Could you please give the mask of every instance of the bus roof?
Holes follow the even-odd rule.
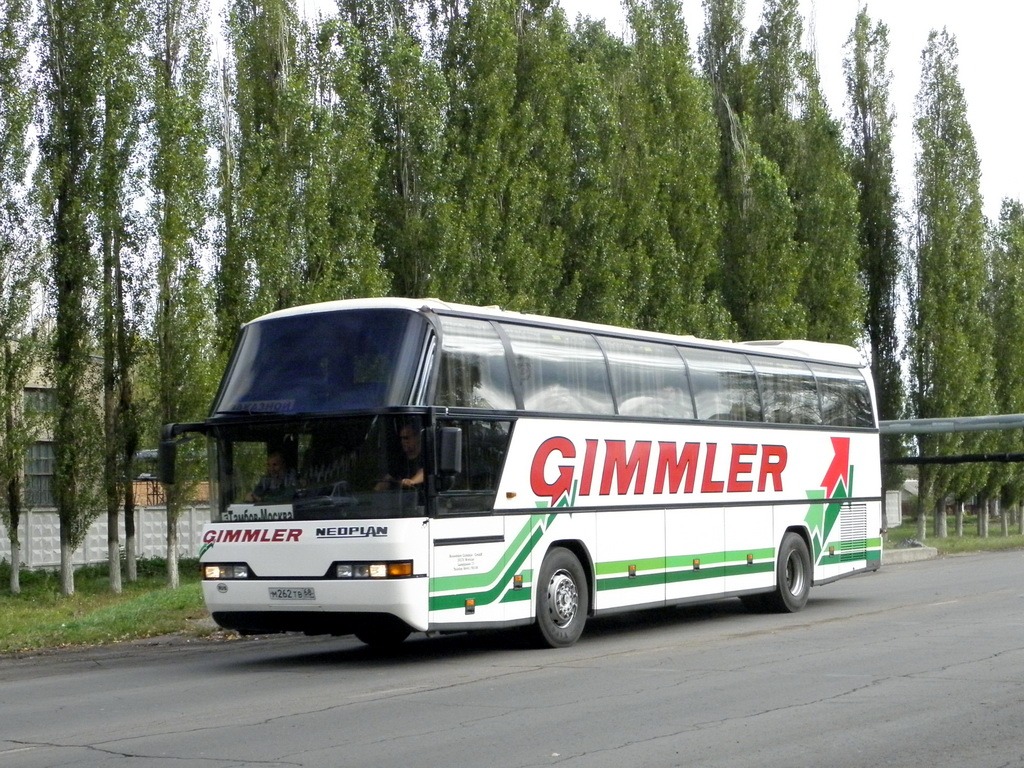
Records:
[[[315,313],[360,309],[399,309],[428,314],[459,315],[603,334],[648,339],[705,348],[741,351],[761,355],[819,361],[859,367],[867,365],[859,350],[847,345],[803,340],[767,340],[740,342],[711,340],[688,335],[682,336],[506,310],[496,306],[479,306],[448,302],[433,298],[414,299],[390,297],[338,300],[298,306],[276,311],[256,318],[250,322]]]

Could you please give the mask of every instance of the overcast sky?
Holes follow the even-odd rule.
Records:
[[[912,205],[915,146],[912,131],[915,98],[920,86],[922,52],[931,30],[945,29],[956,37],[959,53],[960,82],[967,98],[969,121],[976,140],[982,168],[982,191],[986,216],[996,219],[1003,196],[1024,201],[1024,41],[1024,4],[1018,0],[887,0],[866,6],[873,21],[883,21],[889,28],[890,54],[888,63],[893,74],[890,99],[896,118],[894,152],[904,209]],[[842,66],[844,46],[863,0],[799,0],[805,21],[805,43],[813,41],[824,88],[833,115],[844,119],[847,111]],[[621,34],[625,23],[619,0],[559,0],[571,23],[580,14],[605,18],[609,30]],[[695,45],[705,23],[702,0],[682,0],[691,43]],[[746,0],[748,34],[760,25],[762,0]]]

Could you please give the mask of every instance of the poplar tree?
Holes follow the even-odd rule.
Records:
[[[35,95],[29,71],[30,7],[27,0],[9,0],[0,12],[0,425],[0,516],[7,529],[11,552],[10,592],[19,595],[21,555],[19,529],[24,501],[23,473],[26,452],[35,438],[33,422],[24,405],[25,387],[38,361],[39,342],[32,328],[32,297],[40,287],[41,265],[27,175],[30,150],[28,135]]]
[[[650,229],[646,236],[651,278],[647,299],[638,318],[640,326],[672,333],[719,335],[726,333],[726,314],[716,288],[720,269],[718,258],[719,213],[715,177],[720,162],[710,90],[697,78],[679,0],[653,0],[649,3],[628,2],[634,39],[633,87],[637,89],[637,120],[645,129],[649,158],[637,172],[646,174],[651,202]]]
[[[517,60],[517,42],[514,19],[515,0],[473,0],[464,8],[458,3],[446,3],[443,16],[444,47],[441,53],[442,69],[447,87],[445,133],[446,138],[445,163],[453,205],[451,227],[439,256],[433,285],[441,287],[439,293],[455,301],[507,305],[510,295],[502,270],[505,221],[504,208],[510,177],[516,171],[510,164],[516,85],[514,74]]]
[[[50,267],[55,315],[52,368],[56,405],[53,439],[55,464],[54,491],[60,525],[61,589],[63,595],[74,594],[73,552],[82,541],[96,512],[96,479],[102,476],[96,449],[101,444],[97,376],[91,356],[94,350],[91,318],[94,312],[97,266],[90,224],[95,212],[95,171],[100,116],[97,72],[103,71],[98,42],[103,39],[102,8],[96,0],[43,0],[40,49],[42,118],[40,152],[43,209],[50,226]]]
[[[797,219],[795,238],[806,255],[805,269],[798,296],[799,303],[807,313],[807,339],[851,345],[861,340],[867,300],[860,272],[860,220],[857,195],[850,171],[850,155],[843,143],[841,126],[831,115],[820,89],[816,67],[810,57],[804,57],[802,71],[805,89],[800,98],[801,112],[797,124],[799,149],[792,172],[790,193]]]
[[[572,65],[568,73],[567,130],[573,161],[565,224],[566,232],[561,281],[554,301],[558,314],[587,321],[624,325],[635,323],[639,304],[631,300],[629,251],[619,236],[627,218],[622,203],[622,167],[620,149],[627,138],[622,116],[629,69],[629,50],[619,37],[609,34],[603,23],[587,19],[579,22],[574,30],[570,50]]]
[[[838,123],[831,117],[821,92],[815,60],[802,47],[803,24],[797,0],[769,0],[765,5],[762,25],[752,38],[750,55],[752,71],[750,113],[755,138],[764,154],[776,164],[786,184],[794,216],[791,274],[800,275],[797,303],[806,316],[806,326],[792,329],[812,339],[850,344],[858,340],[865,299],[858,273],[858,218],[855,193]]]
[[[860,226],[860,270],[867,293],[864,327],[869,345],[880,419],[889,420],[902,418],[905,390],[901,367],[898,321],[898,298],[904,271],[904,254],[899,225],[900,214],[892,145],[894,118],[890,103],[891,74],[888,63],[888,28],[882,23],[873,23],[863,8],[857,15],[854,28],[846,44],[847,54],[844,63],[849,110],[853,178],[857,189]],[[900,436],[889,435],[882,438],[882,460],[901,456],[904,452]],[[882,463],[885,488],[899,488],[904,474],[897,466]]]
[[[325,132],[315,131],[331,143],[312,158],[321,164],[325,192],[332,197],[328,218],[323,220],[336,244],[332,251],[337,256],[325,264],[337,274],[335,292],[341,295],[379,295],[391,288],[400,296],[423,296],[430,273],[430,203],[436,192],[435,180],[440,160],[440,107],[443,90],[437,70],[427,66],[416,30],[415,12],[405,0],[346,1],[339,4],[339,17],[323,21],[315,39],[313,101]]]
[[[744,57],[745,31],[744,22],[745,6],[743,0],[703,0],[706,21],[697,47],[702,71],[711,89],[712,107],[717,125],[720,160],[716,176],[720,207],[721,230],[720,251],[721,275],[718,286],[730,315],[730,336],[736,334],[739,321],[748,326],[744,318],[751,287],[744,287],[733,270],[745,268],[747,242],[744,233],[744,220],[754,202],[749,185],[758,149],[747,137],[749,123],[745,116],[747,108],[749,87],[747,83],[749,68]]]
[[[1004,339],[1019,339],[1024,333],[1024,203],[1004,198],[994,232],[991,253],[991,300],[993,325]],[[1002,345],[993,362],[995,413],[1024,413],[1024,380],[1019,373],[1024,367],[1024,347],[1015,343]],[[1002,473],[1001,498],[1006,508],[1017,507],[1019,529],[1024,527],[1024,518],[1019,507],[1024,499],[1024,475],[1019,464],[1013,464]],[[1020,432],[1014,431],[1000,433],[999,450],[1009,453],[1020,453]]]
[[[794,82],[799,38],[799,25],[792,0],[779,0],[766,4],[763,23],[751,42],[748,60],[741,59],[743,3],[732,0],[705,0],[706,24],[700,46],[702,65],[712,86],[714,110],[717,117],[722,160],[717,183],[723,200],[722,275],[721,291],[740,339],[805,337],[808,317],[798,300],[807,258],[805,250],[795,240],[797,220],[790,197],[786,170],[791,170],[790,139],[793,135]]]
[[[212,398],[215,378],[210,290],[203,276],[201,256],[208,244],[204,228],[210,214],[210,179],[206,156],[209,136],[206,106],[211,84],[208,69],[207,3],[203,0],[148,0],[146,16],[152,20],[148,33],[149,46],[153,53],[149,83],[150,122],[154,141],[149,172],[153,197],[151,215],[157,243],[156,300],[153,335],[156,342],[156,396],[161,423],[201,420]],[[178,482],[163,487],[166,507],[166,557],[168,582],[173,588],[179,585],[178,558],[178,520],[183,505],[205,472],[206,451],[189,450],[187,443],[179,453]]]
[[[910,349],[912,401],[916,417],[966,416],[992,412],[992,324],[985,300],[986,274],[980,169],[974,137],[967,120],[965,95],[959,82],[956,39],[946,31],[932,32],[922,56],[922,84],[916,100],[914,132],[919,146],[916,162],[916,218],[914,230]],[[937,503],[936,534],[943,537],[946,532],[942,503],[947,494],[960,501],[985,486],[986,465],[970,464],[922,474],[922,491]],[[979,452],[983,433],[936,435],[925,442],[929,455]],[[925,535],[924,514],[918,520],[919,538]]]
[[[553,305],[554,289],[560,283],[566,241],[565,222],[572,162],[567,125],[567,95],[570,37],[564,14],[546,0],[519,0],[514,4],[515,60],[515,89],[511,111],[511,122],[506,162],[510,170],[504,195],[505,220],[498,255],[500,276],[508,292],[509,308],[561,314],[560,309]]]
[[[133,381],[138,332],[135,327],[140,307],[131,306],[141,278],[137,239],[133,234],[133,206],[139,195],[138,167],[134,160],[140,137],[142,15],[137,0],[102,0],[104,35],[101,54],[101,120],[97,164],[98,221],[102,276],[100,306],[103,363],[104,461],[103,480],[107,522],[108,566],[111,591],[121,593],[119,522],[122,497],[133,511],[132,459],[139,443]],[[126,518],[126,532],[131,539],[135,527]]]
[[[293,0],[235,0],[230,6],[228,41],[234,67],[229,104],[231,109],[230,147],[226,147],[225,161],[231,163],[230,198],[223,201],[232,224],[218,276],[222,296],[230,298],[221,305],[221,343],[226,350],[239,325],[257,315],[301,302],[301,256],[304,240],[296,223],[299,216],[300,118],[306,106],[299,83],[302,73],[297,70],[298,20]]]

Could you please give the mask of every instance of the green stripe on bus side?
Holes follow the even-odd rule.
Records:
[[[774,568],[774,560],[746,563],[744,554],[743,562],[722,562],[713,566],[706,566],[703,559],[699,568],[688,568],[681,570],[671,570],[643,573],[639,573],[635,576],[620,575],[598,579],[597,587],[598,591],[631,588],[636,588],[698,580],[771,572]]]
[[[465,592],[443,595],[432,595],[429,599],[429,610],[443,610],[463,607],[467,599],[474,599],[477,606],[489,605],[499,599],[504,592],[511,589],[512,577],[527,558],[544,534],[544,527],[538,526],[532,532],[526,544],[510,562],[507,568],[499,577],[496,583],[489,589],[477,592]]]
[[[493,584],[515,553],[529,537],[533,528],[541,522],[541,516],[531,515],[506,550],[491,569],[485,573],[436,577],[430,579],[429,591],[433,593],[458,590],[480,589]]]
[[[502,598],[500,602],[506,604],[527,601],[531,600],[533,592],[531,588],[526,587],[516,590],[509,590]]]
[[[597,563],[595,567],[598,577],[623,575],[629,571],[630,566],[634,566],[638,573],[693,567],[694,561],[698,561],[701,567],[710,567],[739,561],[746,565],[747,556],[751,555],[755,562],[766,560],[775,561],[775,548],[761,548],[750,550],[740,550],[725,552],[713,552],[679,555],[672,555],[666,558],[657,557],[621,560]]]

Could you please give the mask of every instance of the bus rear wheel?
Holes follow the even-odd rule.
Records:
[[[806,604],[812,583],[812,569],[810,556],[806,542],[799,534],[791,531],[784,534],[779,551],[776,574],[776,589],[771,593],[764,595],[766,608],[781,613],[800,611]]]
[[[582,634],[589,609],[589,596],[585,572],[577,557],[568,549],[557,547],[551,550],[544,559],[537,582],[536,637],[540,645],[553,648],[572,646]]]

